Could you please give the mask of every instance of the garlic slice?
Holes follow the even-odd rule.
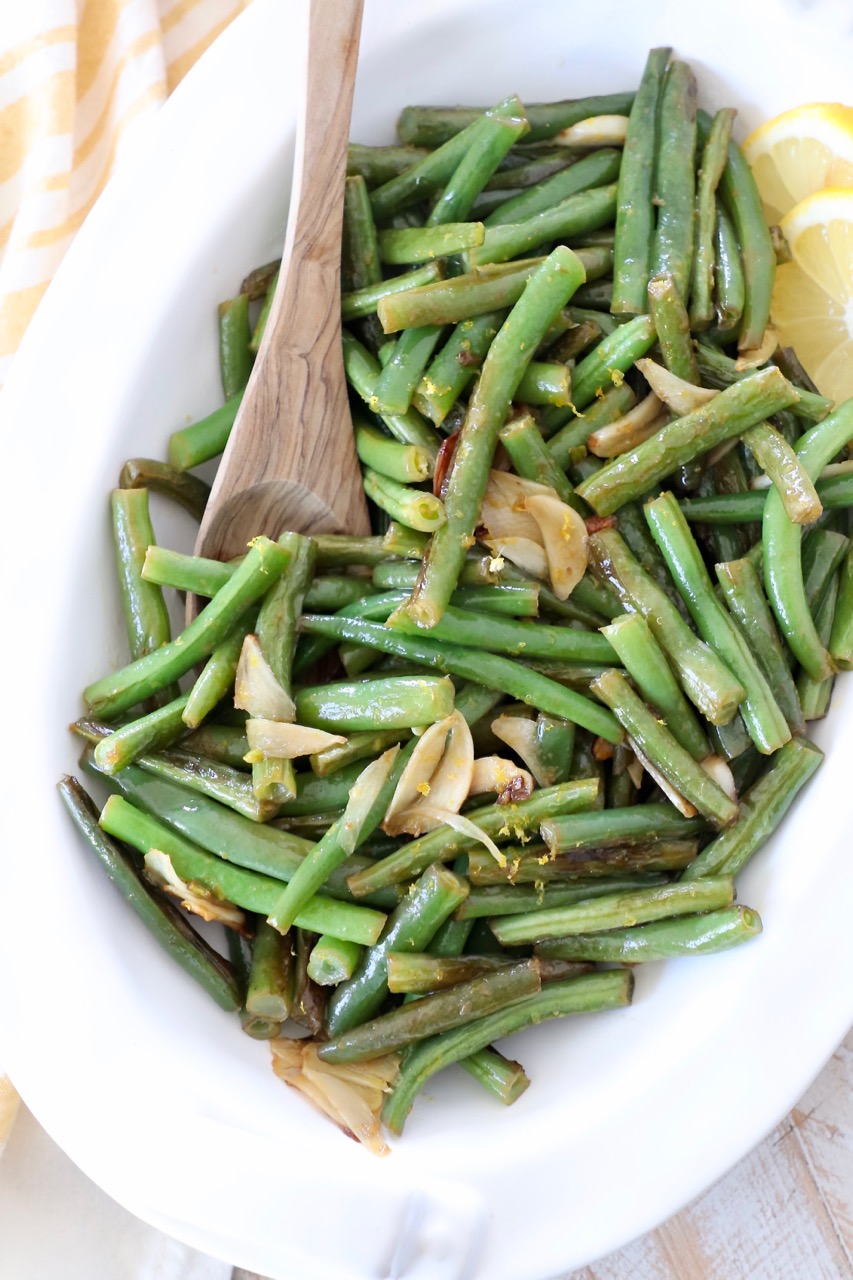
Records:
[[[548,577],[548,563],[545,551],[539,542],[528,538],[505,536],[484,539],[485,544],[495,557],[502,557],[532,576],[543,579]]]
[[[719,755],[711,754],[701,761],[701,766],[725,793],[734,801],[738,800],[737,788],[732,770],[725,759]]]
[[[346,737],[317,729],[290,723],[283,723],[272,719],[258,717],[247,720],[245,728],[251,756],[255,753],[264,758],[274,757],[288,759],[315,754],[336,745],[346,744]]]
[[[273,1070],[277,1077],[306,1096],[318,1109],[342,1129],[376,1155],[387,1155],[390,1149],[382,1137],[380,1115],[384,1099],[399,1072],[399,1055],[389,1054],[360,1062],[345,1064],[326,1063],[318,1057],[316,1043],[310,1039],[292,1039],[278,1038],[270,1041]]]
[[[480,521],[490,538],[501,539],[506,537],[539,540],[538,526],[526,511],[526,500],[534,494],[554,494],[550,487],[533,482],[525,481],[511,473],[491,470],[481,508]]]
[[[683,796],[672,785],[642,751],[629,735],[628,742],[637,759],[645,770],[660,788],[674,806],[687,818],[696,817],[697,809]]]
[[[440,825],[444,819],[435,819],[427,812],[437,807],[443,812],[457,812],[469,793],[474,764],[474,748],[470,730],[461,712],[455,711],[450,716],[432,726],[423,733],[401,777],[383,820],[382,829],[389,835],[408,834],[417,836]]]
[[[531,774],[510,760],[494,755],[475,758],[469,796],[487,793],[497,793],[497,804],[513,803],[529,798],[535,786],[534,779]]]
[[[589,555],[589,538],[585,522],[579,513],[562,501],[552,492],[547,495],[532,495],[527,500],[527,509],[537,522],[547,559],[549,577],[552,589],[559,599],[565,600],[585,574]]]
[[[587,118],[558,132],[551,141],[559,146],[580,147],[622,146],[627,138],[628,116],[616,114],[606,114]]]
[[[248,712],[253,717],[270,720],[292,722],[295,718],[295,706],[290,696],[277,680],[263,653],[257,636],[249,633],[244,640],[235,676],[234,707]]]
[[[359,774],[350,791],[348,801],[345,808],[338,838],[341,847],[348,855],[354,851],[366,819],[377,799],[389,776],[400,747],[397,743],[373,761]]]
[[[647,356],[636,361],[636,366],[643,375],[652,390],[662,402],[678,416],[683,416],[707,403],[719,394],[718,390],[700,387],[683,380]]]
[[[735,367],[738,372],[743,372],[757,368],[766,363],[777,348],[779,344],[778,334],[774,328],[768,325],[764,332],[758,347],[741,351],[735,363]]]
[[[587,449],[597,456],[604,458],[613,457],[626,452],[654,434],[665,421],[662,401],[652,392],[622,417],[592,433],[587,440]]]
[[[152,884],[180,900],[182,906],[188,911],[207,921],[218,921],[239,932],[245,926],[245,916],[242,910],[229,901],[216,899],[205,894],[198,886],[193,886],[182,880],[175,870],[169,855],[160,850],[150,849],[144,858],[144,867],[146,876]]]
[[[460,834],[465,835],[486,847],[501,867],[506,866],[506,857],[487,833],[470,819],[458,813],[442,809],[425,801],[422,812],[432,821],[434,828],[445,824]]]

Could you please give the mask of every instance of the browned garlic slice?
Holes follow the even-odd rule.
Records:
[[[630,450],[656,432],[668,419],[662,401],[652,392],[622,417],[592,433],[587,439],[587,448],[598,457],[607,458],[617,456]]]
[[[496,793],[498,797],[497,803],[512,803],[529,798],[534,788],[534,779],[531,774],[510,760],[494,755],[475,758],[469,795]]]
[[[250,634],[245,637],[236,671],[234,704],[236,708],[247,711],[252,717],[269,720],[291,722],[295,717],[295,706],[290,696],[277,680],[263,653],[257,635]]]
[[[245,916],[242,910],[229,901],[216,899],[206,894],[197,886],[193,886],[182,880],[175,870],[170,857],[162,850],[150,849],[144,858],[145,875],[152,884],[180,900],[181,904],[186,910],[199,916],[206,921],[218,921],[239,932],[245,924]]]
[[[302,1093],[325,1115],[374,1154],[387,1155],[390,1149],[382,1137],[380,1115],[384,1099],[399,1072],[399,1055],[389,1054],[360,1062],[345,1064],[326,1063],[318,1057],[316,1043],[310,1039],[292,1039],[278,1038],[270,1041],[274,1073],[282,1080]]]
[[[249,757],[293,759],[302,756],[315,754],[332,746],[346,744],[346,738],[326,731],[296,724],[280,722],[269,718],[252,718],[247,721],[245,726],[248,743],[250,748]]]
[[[365,821],[389,776],[400,747],[397,743],[373,761],[360,773],[352,786],[344,813],[338,838],[342,849],[349,854],[353,852]]]

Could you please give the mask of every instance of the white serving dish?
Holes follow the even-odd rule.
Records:
[[[778,1121],[809,1084],[853,1020],[853,884],[847,847],[853,679],[840,679],[830,717],[817,731],[828,760],[774,842],[742,876],[741,898],[761,910],[766,932],[748,948],[700,961],[651,966],[638,973],[635,1004],[627,1011],[541,1027],[512,1042],[534,1083],[517,1105],[504,1112],[460,1074],[446,1073],[421,1097],[391,1158],[368,1156],[273,1078],[266,1046],[251,1041],[160,954],[76,838],[55,795],[54,782],[75,766],[76,748],[62,727],[79,713],[79,689],[124,657],[112,571],[106,497],[126,456],[163,454],[168,432],[218,404],[215,308],[252,266],[271,258],[282,237],[291,146],[298,4],[255,0],[164,106],[145,153],[111,184],[88,220],[37,314],[3,398],[7,485],[3,507],[7,755],[3,778],[1,1021],[7,1067],[37,1118],[88,1175],[136,1214],[195,1246],[278,1280],[542,1280],[608,1252],[662,1221],[728,1169]],[[705,106],[738,105],[740,136],[761,119],[797,102],[849,96],[850,35],[821,26],[820,10],[719,0],[713,13],[665,0],[600,0],[591,6],[531,0],[520,9],[504,0],[368,0],[352,136],[367,142],[390,140],[396,110],[408,101],[494,102],[513,90],[533,101],[634,86],[649,46],[669,43],[696,68]],[[190,524],[163,525],[161,539],[191,540]]]

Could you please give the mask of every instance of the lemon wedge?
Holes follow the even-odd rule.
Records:
[[[807,197],[825,188],[853,186],[853,107],[832,103],[814,103],[796,107],[779,115],[757,128],[746,140],[742,148],[755,177],[769,222],[775,224],[796,205]]]
[[[782,219],[781,228],[791,249],[792,261],[778,267],[771,308],[771,316],[784,344],[791,345],[821,392],[839,402],[853,396],[853,187],[823,189],[800,202]]]

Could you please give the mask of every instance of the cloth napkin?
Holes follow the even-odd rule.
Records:
[[[1,387],[25,330],[75,234],[117,166],[130,164],[159,107],[207,47],[250,0],[8,0],[0,5],[0,383]],[[0,1062],[0,1153],[6,1148],[0,1167],[0,1280],[91,1280],[228,1280],[232,1267],[205,1257],[145,1225],[101,1193],[55,1146],[20,1101]]]

